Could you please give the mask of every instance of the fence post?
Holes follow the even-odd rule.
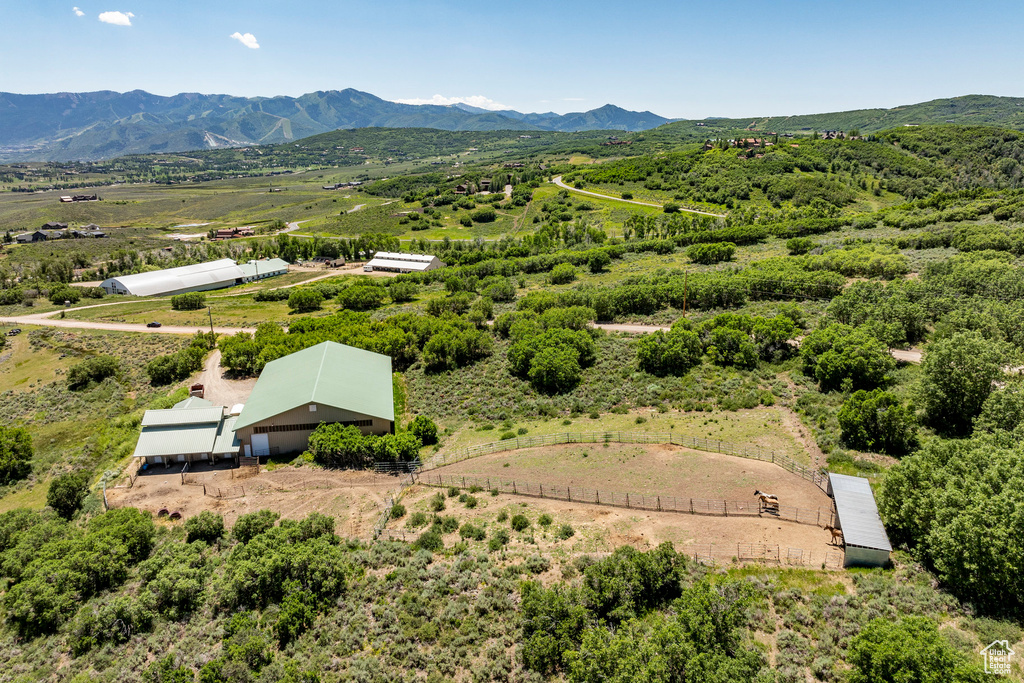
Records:
[[[660,512],[662,510],[660,500],[660,496],[661,495],[657,496],[657,510]]]
[[[570,487],[567,486],[567,499],[570,503],[571,501],[571,491]]]
[[[692,497],[690,500],[690,513],[693,514],[694,514],[693,501]]]
[[[629,495],[630,494],[626,493],[626,507],[629,508],[630,506]]]
[[[512,481],[512,483],[513,493],[516,494],[517,493],[515,481]]]
[[[817,525],[820,526],[820,507],[818,510],[817,520],[818,518]]]
[[[542,483],[539,487],[540,497],[543,498],[543,488]]]
[[[599,490],[595,490],[595,498],[596,504],[600,504],[599,494]]]

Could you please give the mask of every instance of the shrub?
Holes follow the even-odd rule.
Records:
[[[871,392],[860,390],[851,395],[842,406],[837,416],[843,440],[854,448],[885,453],[892,455],[904,455],[912,449],[916,442],[916,421],[913,409],[905,406],[891,393],[878,389]]]
[[[735,252],[736,244],[729,242],[721,242],[717,243],[710,243],[696,244],[692,245],[687,248],[687,257],[693,262],[707,265],[731,260]]]
[[[787,240],[786,245],[790,255],[802,255],[806,254],[815,248],[816,244],[810,237],[796,237]]]
[[[935,623],[926,617],[910,616],[897,620],[877,618],[868,623],[851,642],[847,659],[853,668],[849,679],[851,683],[902,683],[906,681],[918,681],[922,683],[965,683],[983,679],[984,675],[977,667],[954,649],[939,631]]]
[[[527,517],[521,514],[513,516],[510,523],[513,530],[518,531],[524,531],[530,527],[530,523]]]
[[[383,287],[372,285],[353,285],[339,292],[336,299],[341,308],[360,311],[371,310],[382,306],[386,298],[386,291]]]
[[[548,559],[540,555],[532,555],[524,563],[527,570],[534,574],[540,574],[550,569],[551,564]]]
[[[490,551],[497,551],[509,543],[510,539],[508,532],[504,529],[498,529],[493,532],[488,542],[488,547]]]
[[[407,527],[412,528],[418,528],[427,525],[429,520],[426,514],[422,512],[415,512],[410,517],[406,524]]]
[[[209,511],[203,511],[185,521],[185,528],[188,542],[201,541],[207,544],[211,544],[224,535],[224,523],[222,515]]]
[[[845,391],[859,389],[871,389],[888,382],[895,363],[886,346],[862,327],[854,328],[840,324],[832,324],[814,331],[803,340],[800,352],[806,372],[817,380],[824,391],[840,389]]]
[[[575,530],[571,525],[567,524],[563,524],[559,529],[555,537],[561,540],[567,540],[575,535]]]
[[[53,304],[57,305],[61,305],[67,302],[74,304],[79,302],[82,294],[79,288],[70,286],[62,283],[50,287],[48,297]]]
[[[553,522],[552,516],[544,512],[538,519],[538,524],[543,527],[549,527]]]
[[[405,506],[399,503],[396,503],[391,507],[390,516],[391,519],[399,519],[406,515],[406,510]]]
[[[497,217],[497,212],[492,208],[486,207],[474,211],[471,215],[472,221],[478,223],[487,223],[495,221]]]
[[[206,351],[198,345],[192,345],[175,353],[156,357],[146,365],[145,371],[152,384],[158,386],[168,384],[186,379],[193,373],[198,371],[202,368]]]
[[[280,516],[279,513],[269,510],[260,510],[255,512],[242,515],[237,519],[232,530],[232,534],[236,540],[242,543],[247,543],[257,536],[264,533],[273,528]]]
[[[392,280],[388,288],[388,292],[395,303],[403,303],[412,301],[419,292],[419,288],[415,283],[402,280]]]
[[[557,265],[549,272],[548,279],[550,283],[554,285],[567,284],[576,280],[577,276],[576,268],[572,264],[566,263],[562,263]]]
[[[93,383],[98,383],[109,377],[115,376],[121,367],[117,358],[107,355],[102,355],[87,359],[70,368],[67,375],[68,388],[73,391],[79,390],[88,386]]]
[[[291,311],[298,313],[305,313],[320,310],[324,297],[319,290],[311,288],[297,288],[292,290],[288,298],[288,306]]]
[[[415,545],[419,548],[433,552],[438,552],[444,549],[443,539],[441,533],[436,528],[431,528],[421,534],[416,540]]]
[[[482,541],[486,539],[486,533],[484,529],[467,522],[459,529],[460,536],[465,539],[471,540]]]
[[[554,346],[541,349],[533,357],[529,367],[528,376],[532,385],[540,391],[548,393],[564,393],[572,390],[578,385],[582,378],[582,370],[578,361],[579,355],[575,350],[566,346]]]
[[[24,427],[8,427],[0,424],[0,483],[6,484],[27,477],[32,470],[32,437]]]
[[[46,499],[47,505],[57,512],[60,516],[66,519],[71,519],[80,508],[84,499],[88,492],[88,475],[83,472],[60,474],[49,483]]]
[[[408,429],[412,434],[418,438],[423,445],[432,445],[438,443],[438,429],[436,424],[429,418],[423,415],[419,415],[409,424]]]
[[[603,272],[611,263],[611,258],[604,250],[595,250],[589,258],[587,263],[589,269],[592,274],[597,274]]]
[[[667,333],[660,331],[642,337],[637,342],[637,356],[639,367],[646,372],[659,376],[671,375],[684,375],[693,367],[700,364],[703,354],[703,347],[697,334],[692,331],[675,327]]]
[[[186,311],[198,310],[205,307],[205,295],[200,292],[190,292],[171,296],[171,306],[173,310]]]
[[[464,501],[460,501],[464,503],[466,508],[471,509],[477,507],[478,503],[478,499],[471,495],[467,495]]]
[[[459,496],[460,492],[459,488],[454,486],[450,486],[447,491],[447,497],[452,498]]]
[[[445,510],[446,506],[444,496],[440,491],[431,497],[429,505],[432,512],[439,512]]]

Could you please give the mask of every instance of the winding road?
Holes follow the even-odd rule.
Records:
[[[557,176],[551,179],[555,185],[561,188],[569,191],[602,199],[616,201],[636,205],[663,209],[663,205],[659,204],[643,202],[635,200],[629,200],[575,188],[565,184],[562,180],[562,176]],[[714,217],[725,217],[724,215],[683,208],[678,211]]]

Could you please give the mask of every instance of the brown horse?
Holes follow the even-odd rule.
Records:
[[[763,492],[759,490],[755,490],[755,495],[759,500],[760,506],[764,509],[773,509],[777,511],[779,507],[779,502],[776,495]]]
[[[832,536],[830,544],[834,545],[838,545],[837,540],[842,538],[843,534],[842,530],[837,528],[830,525],[825,525],[824,530],[831,532]]]

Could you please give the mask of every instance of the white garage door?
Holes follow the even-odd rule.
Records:
[[[253,434],[251,438],[252,450],[253,457],[270,456],[269,439],[269,434]]]

